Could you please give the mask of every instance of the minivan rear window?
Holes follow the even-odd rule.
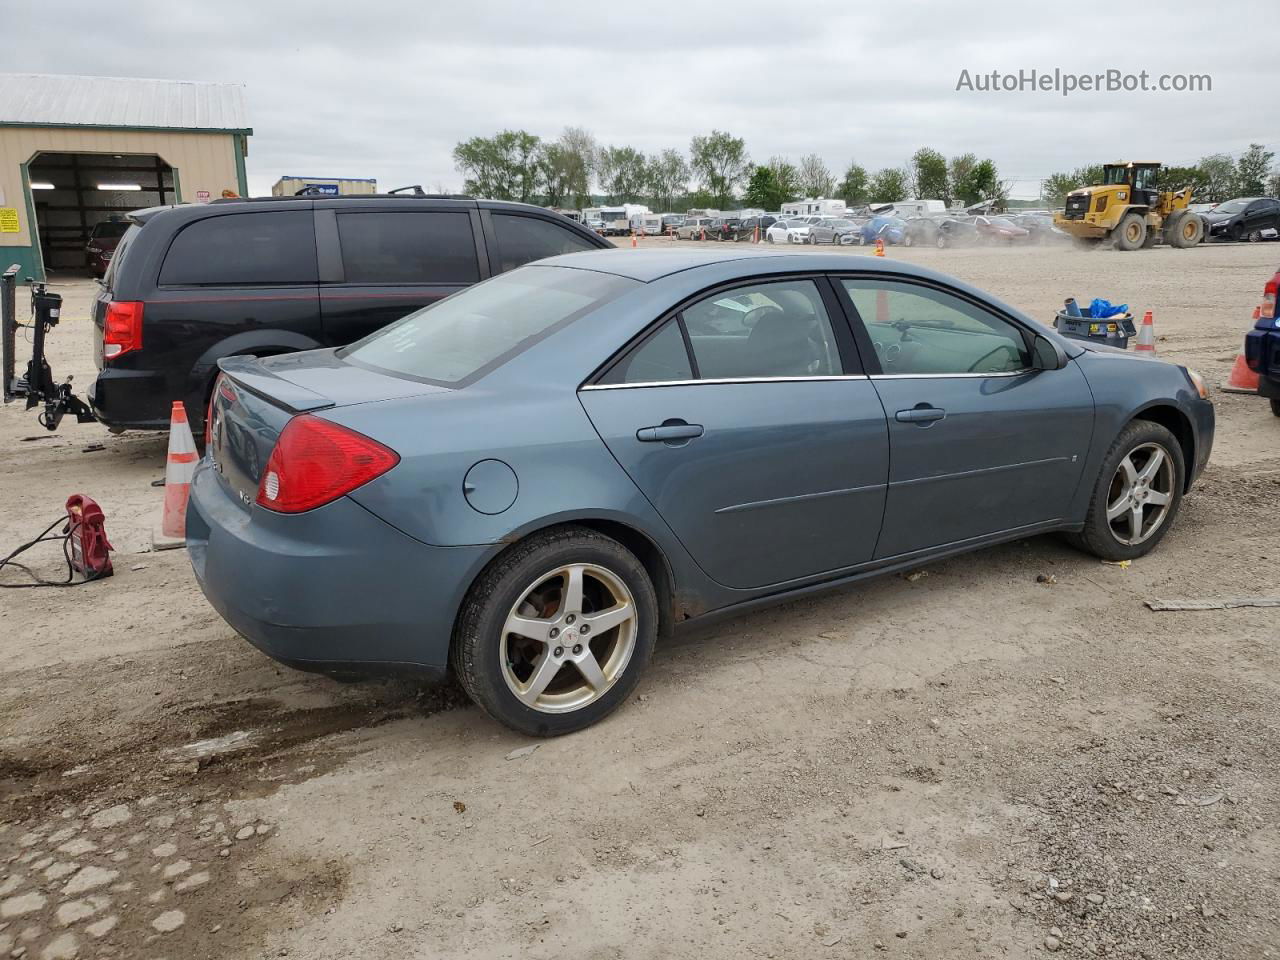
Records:
[[[244,213],[213,216],[193,222],[179,232],[170,246],[160,271],[159,283],[163,285],[281,285],[318,282],[316,247],[312,212],[307,210]]]
[[[340,351],[338,357],[380,371],[449,386],[463,386],[503,364],[554,331],[637,285],[638,281],[593,271],[548,267],[525,267],[490,279],[411,314]]]

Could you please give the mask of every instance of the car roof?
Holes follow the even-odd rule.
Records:
[[[560,255],[538,261],[530,266],[549,266],[579,269],[611,274],[646,283],[684,271],[701,270],[717,275],[711,282],[768,273],[870,271],[930,279],[963,289],[971,289],[953,277],[912,264],[885,258],[827,253],[774,254],[755,251],[727,252],[681,249],[671,250],[629,250],[622,248]],[[990,300],[990,295],[984,292],[980,296]]]

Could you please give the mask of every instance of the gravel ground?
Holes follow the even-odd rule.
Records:
[[[1161,548],[1128,568],[1101,564],[1049,536],[1015,543],[725,622],[662,644],[635,699],[595,729],[535,745],[493,724],[450,686],[422,689],[400,682],[345,685],[279,668],[236,637],[198,595],[182,551],[148,552],[159,503],[165,439],[70,424],[49,436],[16,404],[0,410],[0,543],[8,550],[57,516],[68,493],[87,492],[105,506],[117,576],[79,589],[5,591],[0,597],[0,958],[411,957],[1024,957],[1034,955],[1217,958],[1280,957],[1280,659],[1275,610],[1151,613],[1143,599],[1277,595],[1280,423],[1258,399],[1219,394],[1215,458]],[[1065,296],[1101,296],[1155,313],[1160,353],[1224,381],[1280,244],[1115,253],[1051,249],[890,251],[963,278],[1047,320]],[[92,379],[87,281],[55,284],[68,303],[49,347],[55,372]]]

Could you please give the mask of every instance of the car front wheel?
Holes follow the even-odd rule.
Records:
[[[479,577],[464,603],[452,647],[452,665],[465,691],[491,716],[517,731],[534,736],[553,736],[576,731],[597,722],[618,707],[633,691],[652,654],[657,630],[657,599],[644,566],[622,544],[589,529],[569,526],[539,534],[510,549]]]
[[[1135,559],[1149,553],[1167,533],[1175,519],[1181,502],[1185,473],[1185,464],[1181,447],[1167,428],[1151,421],[1135,420],[1122,430],[1105,457],[1092,496],[1083,530],[1071,537],[1077,546],[1105,560],[1116,561]]]

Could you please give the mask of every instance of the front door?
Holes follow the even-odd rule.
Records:
[[[752,588],[801,579],[871,560],[883,515],[889,448],[883,409],[870,381],[861,372],[845,329],[837,336],[819,283],[806,279],[752,284],[714,293],[668,320],[616,362],[600,380],[579,392],[584,407],[609,449],[704,571],[721,585]]]
[[[883,559],[1063,519],[1076,488],[1093,432],[1093,399],[1085,379],[1074,362],[1059,370],[1031,370],[1031,339],[1020,325],[951,292],[932,286],[889,280],[842,279],[881,368],[871,377],[886,410],[890,439],[891,463],[884,523],[875,558]]]

